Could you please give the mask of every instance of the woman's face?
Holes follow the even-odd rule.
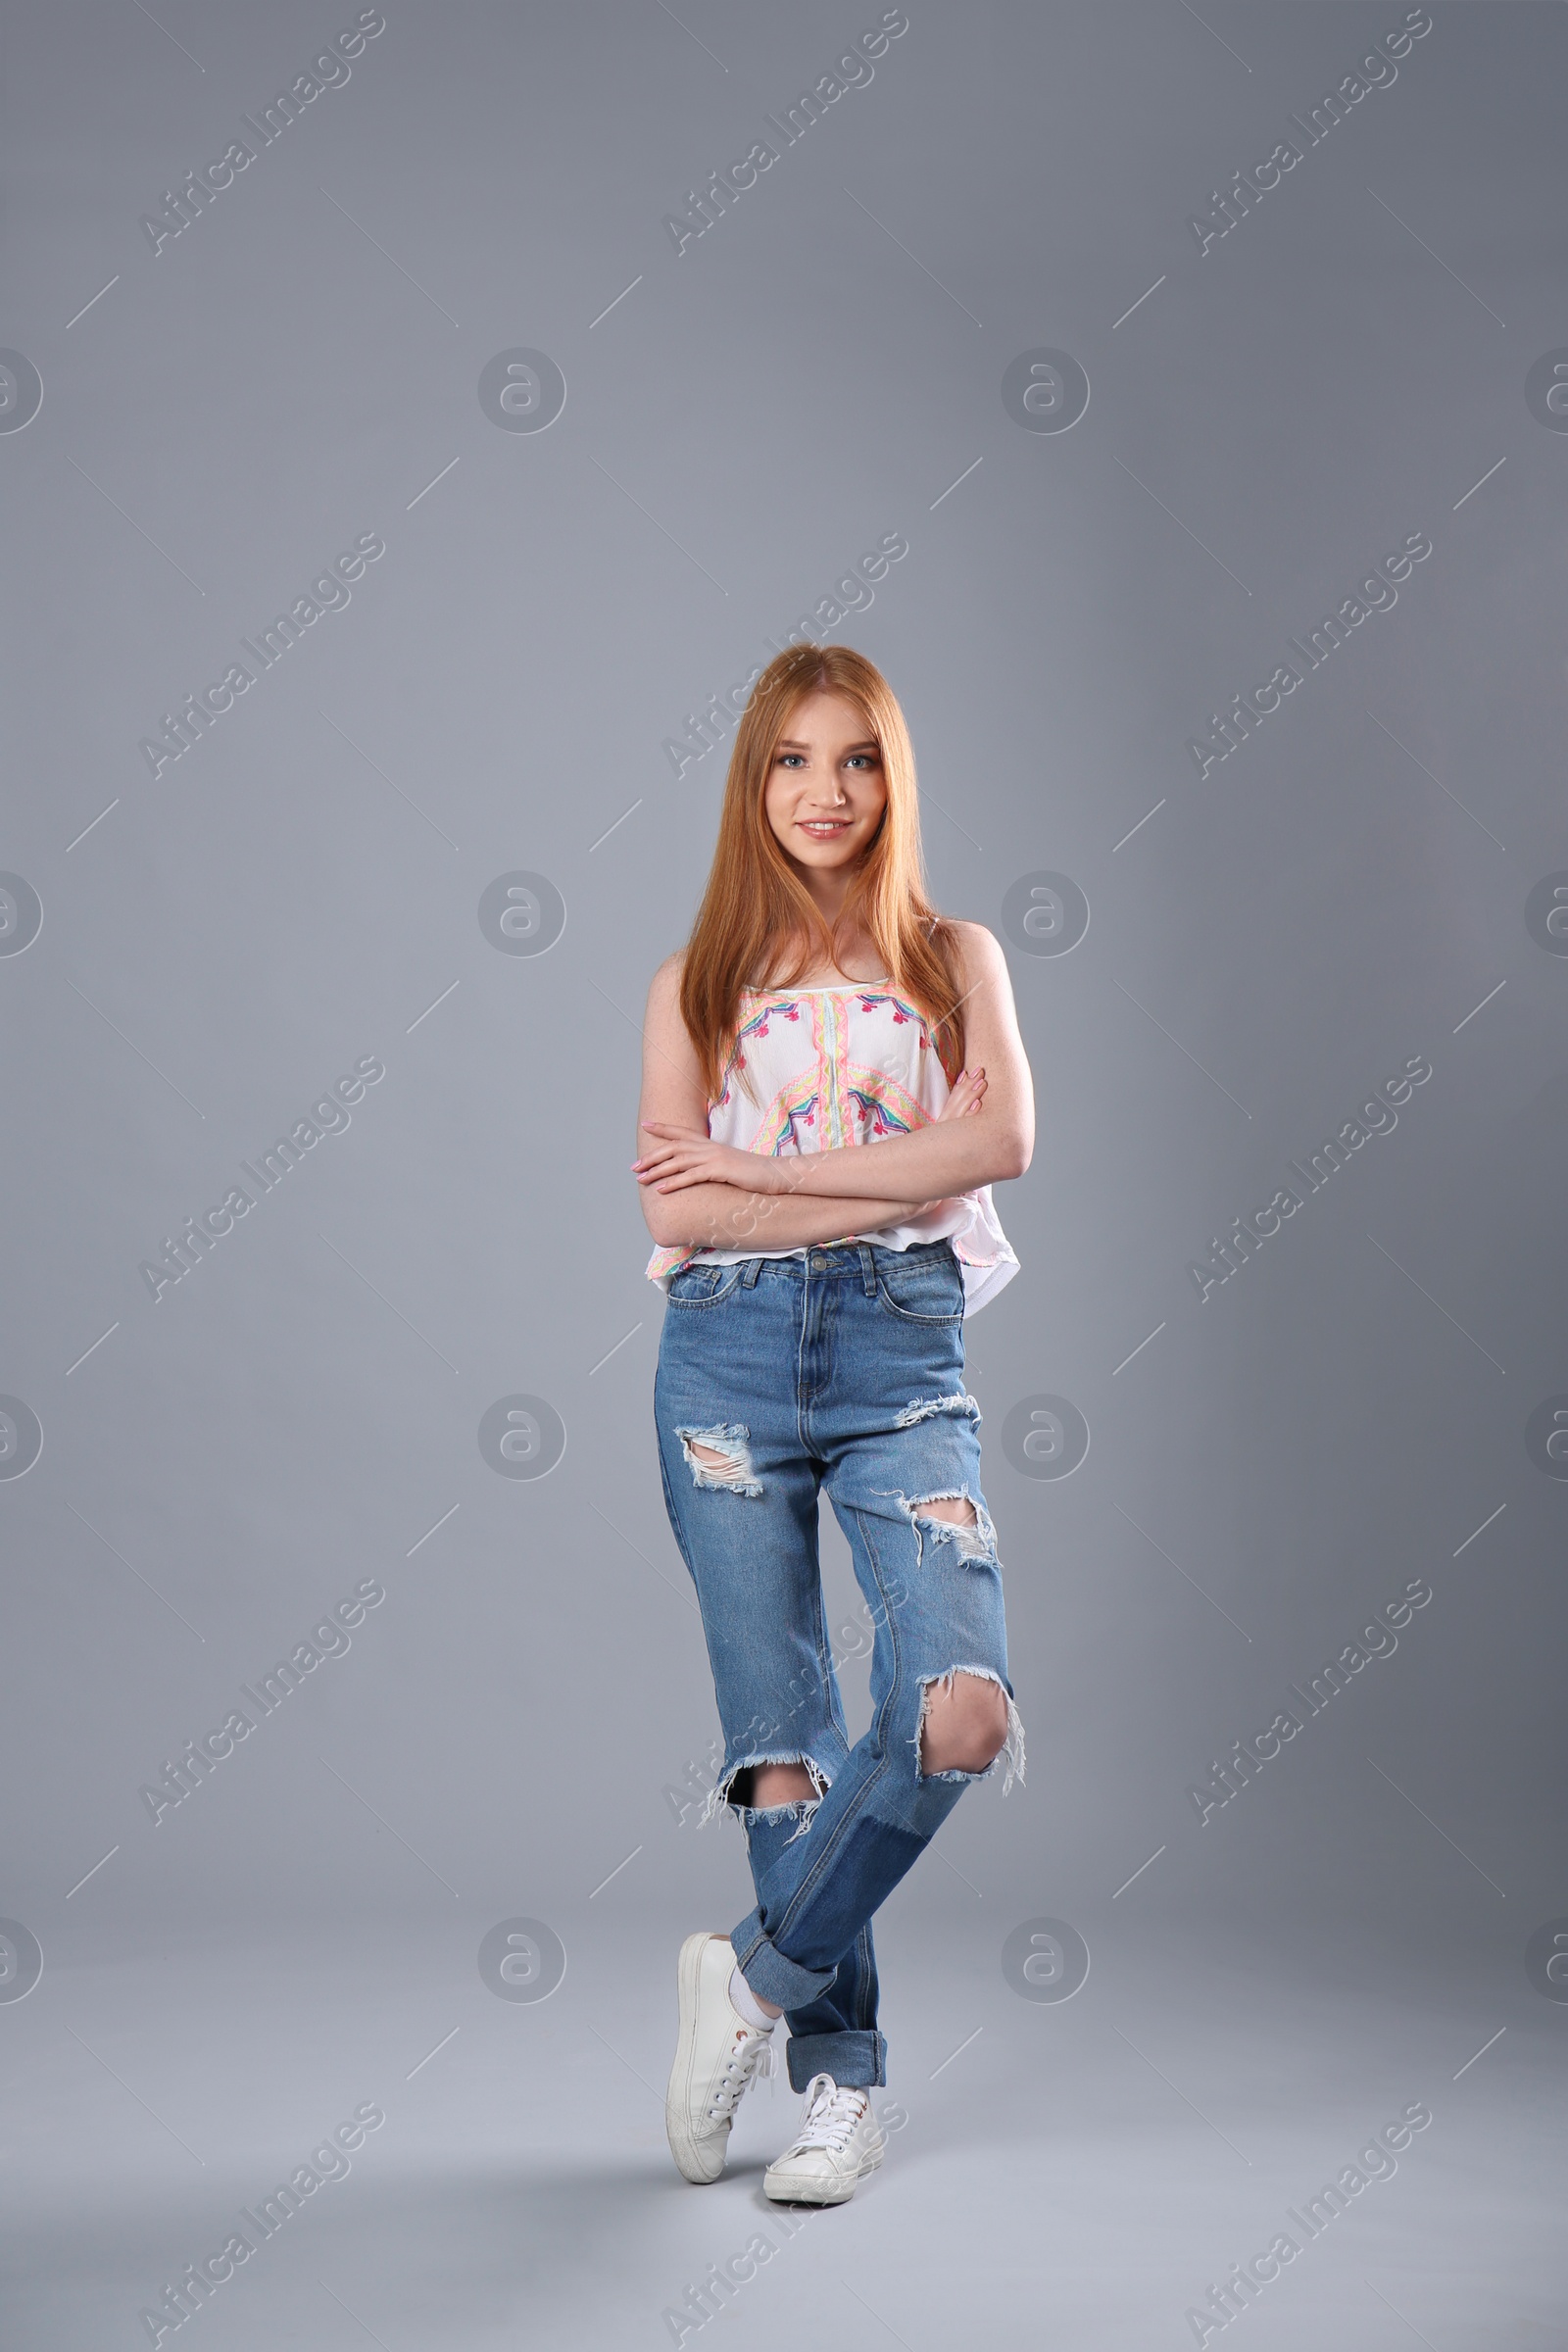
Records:
[[[874,838],[889,797],[879,745],[858,704],[837,692],[818,688],[804,698],[789,718],[774,753],[764,795],[764,809],[775,838],[808,883],[812,875],[845,879]]]

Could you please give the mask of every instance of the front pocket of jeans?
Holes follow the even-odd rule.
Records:
[[[909,1269],[879,1270],[876,1295],[884,1307],[902,1320],[928,1325],[950,1325],[962,1320],[965,1302],[962,1278],[952,1258]]]
[[[727,1266],[704,1266],[679,1269],[671,1279],[666,1298],[668,1305],[686,1308],[700,1308],[713,1306],[726,1300],[734,1291],[744,1268],[741,1264]]]

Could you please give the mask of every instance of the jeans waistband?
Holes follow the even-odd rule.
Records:
[[[837,1276],[861,1278],[868,1295],[874,1291],[878,1263],[889,1261],[906,1262],[936,1256],[953,1256],[951,1245],[945,1238],[896,1250],[875,1243],[858,1242],[810,1247],[804,1256],[752,1257],[743,1263],[740,1275],[741,1285],[752,1288],[762,1274],[802,1281],[808,1277],[822,1278]]]

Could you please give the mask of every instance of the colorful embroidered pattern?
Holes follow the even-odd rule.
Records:
[[[867,1144],[914,1132],[938,1118],[951,1090],[924,1016],[916,1006],[891,992],[871,985],[743,993],[742,1014],[724,1068],[718,1100],[709,1104],[709,1135],[733,1148],[775,1158]],[[961,1197],[956,1210],[934,1225],[871,1232],[862,1239],[898,1247],[946,1235],[963,1265],[975,1267],[988,1297],[1017,1270],[1017,1261],[997,1219],[988,1185]],[[710,1250],[700,1246],[674,1245],[655,1250],[646,1272],[663,1286],[673,1271],[699,1257],[775,1254],[764,1250]]]

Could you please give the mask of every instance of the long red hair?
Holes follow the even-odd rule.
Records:
[[[711,868],[684,956],[680,995],[681,1013],[698,1054],[710,1102],[719,1099],[746,985],[791,987],[817,963],[837,964],[837,944],[861,925],[872,941],[892,989],[922,1012],[950,1084],[963,1065],[964,1032],[956,937],[926,895],[913,748],[899,701],[872,662],[848,647],[792,644],[762,670],[741,717],[729,762]],[[831,929],[787,858],[766,817],[764,796],[778,743],[801,700],[819,689],[842,693],[859,708],[880,748],[888,800],[882,820],[857,870],[838,922]]]

